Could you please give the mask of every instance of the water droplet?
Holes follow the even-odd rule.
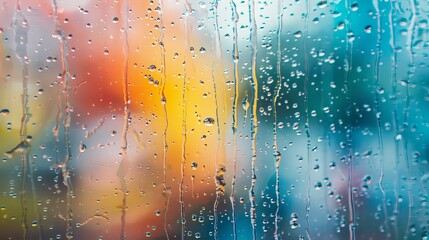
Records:
[[[298,31],[294,33],[293,36],[297,38],[303,37],[302,36],[302,32],[300,31]]]
[[[321,1],[317,3],[317,6],[320,8],[325,8],[327,5],[327,0],[321,0]]]
[[[247,111],[250,106],[250,104],[248,100],[248,99],[247,95],[242,101],[242,106],[245,111]]]
[[[206,117],[203,121],[203,123],[207,126],[213,126],[215,122],[215,120],[211,117]]]
[[[4,116],[6,116],[10,113],[8,109],[2,109],[1,111],[0,109],[0,114]]]
[[[364,29],[365,32],[369,34],[370,33],[372,32],[372,28],[371,25],[367,25]]]
[[[320,190],[322,187],[322,183],[321,182],[317,182],[314,186],[315,190]]]
[[[149,71],[154,72],[156,70],[156,66],[154,65],[150,65],[148,68]]]
[[[81,142],[79,147],[79,151],[82,153],[86,151],[87,147],[86,145]]]
[[[313,23],[316,24],[318,24],[320,20],[318,19],[320,18],[316,17],[313,19]]]

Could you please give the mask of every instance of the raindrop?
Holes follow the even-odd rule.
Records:
[[[6,116],[10,113],[9,110],[10,109],[1,109],[0,112],[1,115]]]
[[[215,122],[215,119],[211,117],[206,117],[203,121],[203,123],[207,126],[213,126]]]
[[[315,190],[320,190],[322,187],[322,183],[321,182],[317,182],[314,186]]]
[[[295,38],[299,38],[302,37],[302,32],[300,31],[298,31],[293,34],[293,35]]]
[[[365,32],[367,33],[371,33],[372,31],[371,32],[372,28],[371,25],[367,25],[364,29]]]
[[[86,145],[81,142],[80,144],[79,151],[82,153],[86,151],[87,147]]]
[[[317,3],[317,6],[320,8],[325,8],[327,5],[327,0],[321,0],[321,1]]]

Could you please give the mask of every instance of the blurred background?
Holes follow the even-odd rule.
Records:
[[[422,0],[370,1],[256,1],[130,0],[126,1],[2,0],[0,10],[0,151],[4,153],[0,163],[0,239],[367,239],[429,239],[428,173],[429,43],[429,3]]]

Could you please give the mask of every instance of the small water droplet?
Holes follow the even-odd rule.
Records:
[[[86,151],[87,147],[86,145],[81,142],[79,147],[79,151],[82,153]]]
[[[325,8],[327,5],[327,0],[321,0],[321,1],[317,3],[317,6],[320,8]]]
[[[298,31],[294,33],[293,36],[297,38],[303,37],[302,36],[302,32],[300,31]]]
[[[315,190],[320,190],[322,187],[322,183],[321,182],[317,182],[314,186]]]
[[[191,169],[193,170],[197,170],[198,166],[198,163],[196,162],[192,162],[191,165]]]
[[[369,34],[370,33],[372,32],[372,28],[371,25],[367,25],[364,29],[365,32]]]
[[[8,109],[2,109],[1,111],[0,109],[0,114],[4,116],[6,116],[10,113]]]
[[[203,123],[207,126],[213,126],[215,122],[215,120],[211,117],[206,117],[203,121]]]

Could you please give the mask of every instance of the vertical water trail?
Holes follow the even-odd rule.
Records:
[[[216,192],[216,197],[214,205],[214,217],[215,221],[214,228],[214,238],[218,240],[218,207],[220,198],[225,192],[225,181],[224,176],[226,169],[224,162],[220,163],[219,158],[219,152],[223,153],[223,148],[224,144],[223,141],[221,128],[220,123],[219,111],[218,100],[218,94],[216,84],[214,61],[213,59],[212,72],[212,76],[214,93],[215,97],[217,130],[217,136],[218,134],[217,140],[216,155],[215,166],[216,172],[215,176]]]
[[[129,58],[129,50],[128,27],[128,13],[129,11],[128,0],[123,1],[122,12],[123,16],[122,23],[123,39],[122,43],[122,47],[124,59],[123,72],[123,96],[124,106],[123,125],[121,139],[121,149],[120,149],[122,157],[117,172],[117,176],[119,179],[121,186],[121,191],[123,195],[122,199],[121,214],[121,222],[120,239],[123,240],[126,238],[125,228],[126,222],[127,200],[127,186],[126,182],[125,177],[128,171],[129,164],[127,152],[128,144],[127,136],[129,128],[130,120],[130,101],[128,88],[129,84],[128,66]]]
[[[164,22],[163,18],[164,4],[163,0],[159,0],[159,14],[160,22],[159,43],[161,55],[161,98],[161,102],[163,106],[164,116],[165,120],[163,132],[163,196],[165,197],[165,201],[163,213],[163,227],[166,239],[169,240],[169,236],[167,228],[167,215],[169,203],[171,195],[171,189],[167,185],[167,158],[168,150],[167,133],[169,124],[168,119],[167,105],[167,101],[165,93],[165,89],[167,81],[166,72],[166,61],[165,57],[166,53],[164,42]]]
[[[324,127],[323,130],[323,140],[324,144],[322,157],[324,165],[323,166],[323,175],[328,179],[331,174],[328,168],[331,168],[331,163],[327,162],[332,158],[331,153],[334,152],[331,145],[332,138],[331,137],[331,129]],[[326,87],[325,79],[322,79],[321,84],[322,88],[321,91],[322,95],[320,103],[320,109],[324,109],[326,105],[330,103],[330,96],[332,92],[331,87]],[[328,188],[323,188],[323,200],[325,216],[330,216],[329,200],[330,197]],[[330,117],[324,114],[321,117],[322,123],[326,123],[330,121]],[[320,70],[323,72],[327,70],[328,66],[322,65]],[[330,82],[331,77],[326,78],[327,82]],[[330,229],[324,229],[324,232],[327,233]]]
[[[213,57],[212,66],[212,75],[213,85],[215,100],[217,131],[217,139],[215,167],[215,178],[216,192],[216,196],[213,208],[214,212],[214,239],[219,239],[218,234],[218,209],[220,198],[224,194],[225,190],[225,184],[224,175],[226,170],[226,166],[223,155],[224,151],[224,134],[221,130],[220,122],[219,109],[218,92],[216,87],[215,68],[215,62],[219,56],[221,58],[217,60],[222,62],[221,53],[221,46],[219,30],[218,15],[218,0],[214,0],[214,14],[215,19],[214,23],[215,33],[215,44],[212,48],[216,48],[217,53],[217,57],[215,57]],[[219,159],[219,151],[222,155],[221,158],[222,158],[220,163]]]
[[[223,173],[221,177],[219,175],[221,172],[219,168],[219,155],[220,133],[221,135],[219,121],[218,104],[216,86],[215,68],[214,64],[215,62],[215,58],[213,58],[212,65],[212,77],[214,93],[216,113],[217,138],[216,152],[215,161],[215,176],[216,194],[215,201],[213,206],[214,218],[214,239],[219,239],[218,234],[218,209],[219,201],[221,196],[224,192],[224,185],[222,185],[223,175]],[[217,7],[214,8],[217,9]]]
[[[55,163],[54,168],[55,174],[60,174],[62,162],[60,159],[60,147],[59,149],[60,141],[59,135],[60,133],[60,122],[62,118],[62,96],[60,86],[63,85],[64,79],[61,79],[61,81],[58,85],[56,90],[57,98],[57,110],[55,126],[53,127],[52,132],[55,139],[55,145],[54,149],[55,153]],[[55,29],[53,34],[51,35],[55,38],[58,38],[58,33],[56,29],[58,25],[57,26],[58,18],[57,9],[57,5],[56,1],[51,0],[51,6],[53,14]],[[57,208],[59,208],[58,203],[60,201],[57,201]]]
[[[274,225],[275,223],[274,236],[275,240],[279,240],[279,232],[278,234],[279,226],[279,221],[280,199],[280,189],[279,178],[280,180],[279,169],[280,165],[282,156],[278,148],[277,135],[277,100],[280,94],[282,85],[282,75],[281,70],[282,54],[282,50],[281,39],[283,23],[282,24],[283,18],[283,7],[282,0],[278,0],[278,21],[276,34],[277,34],[277,86],[276,92],[274,96],[273,103],[273,112],[274,116],[273,129],[273,142],[274,146],[275,168],[275,185],[276,201],[275,220]]]
[[[190,14],[192,14],[192,8],[188,1],[184,0],[186,11],[184,15],[185,19],[184,24],[184,68],[182,96],[182,140],[183,138],[182,145],[181,168],[181,172],[179,188],[179,197],[181,220],[180,218],[181,228],[181,239],[184,240],[185,236],[185,223],[186,225],[184,206],[185,206],[183,197],[184,179],[185,172],[184,168],[186,163],[186,153],[187,131],[187,127],[186,123],[187,117],[186,118],[187,108],[186,94],[187,88],[187,68],[188,62],[187,64],[188,57],[187,59],[188,52],[190,48],[189,39],[189,31],[188,27],[189,23],[188,24]]]
[[[29,154],[28,153],[29,149],[25,149],[22,153],[21,162],[22,167],[21,174],[21,184],[20,193],[21,197],[20,201],[21,207],[21,218],[22,218],[21,222],[21,226],[23,231],[23,235],[22,239],[26,240],[27,239],[28,239],[27,233],[28,229],[27,218],[27,199],[26,188],[27,168],[27,162],[29,158]]]
[[[377,37],[376,46],[375,71],[375,80],[374,84],[376,89],[375,90],[375,106],[377,123],[378,137],[378,143],[380,151],[380,154],[378,155],[380,167],[380,172],[378,184],[382,195],[382,203],[384,218],[383,224],[386,229],[387,233],[386,237],[389,238],[390,234],[389,226],[387,222],[388,218],[388,215],[386,203],[386,194],[383,186],[384,170],[384,151],[382,130],[381,123],[381,117],[379,95],[379,74],[380,70],[381,48],[381,12],[380,12],[378,0],[373,0],[373,4],[375,11],[377,22]]]
[[[63,122],[64,127],[66,155],[64,160],[61,165],[64,183],[67,188],[67,216],[66,220],[67,224],[66,231],[66,236],[69,240],[73,238],[73,215],[72,202],[73,190],[70,173],[72,153],[71,152],[70,127],[71,121],[71,105],[69,93],[70,89],[69,82],[70,78],[70,74],[68,60],[68,49],[66,36],[60,25],[58,18],[58,8],[56,0],[51,0],[51,5],[53,12],[55,28],[53,35],[54,38],[57,38],[60,43],[61,59],[62,70],[61,73],[61,80],[63,87],[65,110],[65,116]],[[58,148],[58,141],[59,143],[58,134],[58,127],[61,116],[61,98],[58,93],[58,103],[57,124],[54,131]]]
[[[55,145],[54,149],[56,157],[55,169],[55,173],[59,175],[60,166],[63,164],[60,160],[60,155],[59,146],[60,142],[59,135],[60,127],[60,123],[62,116],[62,103],[63,105],[62,99],[60,85],[64,85],[65,76],[64,73],[61,77],[61,81],[57,88],[57,107],[56,122],[54,127],[52,130],[55,140]],[[65,37],[64,39],[61,34],[66,34],[62,30],[59,24],[57,9],[58,9],[56,0],[50,0],[51,6],[53,13],[54,23],[55,27],[54,32],[52,36],[60,41],[60,50],[62,47],[62,41],[67,41]],[[64,69],[61,70],[64,72]]]
[[[344,80],[344,86],[348,105],[346,113],[348,119],[347,134],[347,143],[349,151],[348,174],[348,197],[349,219],[349,240],[355,240],[355,210],[353,192],[353,173],[354,155],[352,139],[353,139],[353,133],[351,121],[352,121],[351,111],[352,105],[351,96],[349,88],[349,84],[350,72],[352,68],[353,58],[353,44],[352,39],[349,38],[349,35],[353,34],[351,30],[350,6],[348,0],[345,0],[345,7],[347,12],[346,27],[346,57],[345,55],[346,66]],[[350,36],[352,38],[354,36]]]
[[[309,93],[308,88],[308,84],[310,71],[309,66],[309,62],[307,50],[307,40],[309,36],[309,20],[310,8],[309,3],[311,1],[306,1],[305,24],[304,37],[303,41],[304,52],[303,50],[305,65],[305,70],[304,93],[305,117],[306,146],[307,148],[307,169],[306,198],[305,213],[306,211],[305,218],[305,229],[308,239],[310,240],[312,239],[309,227],[309,218],[311,201],[310,190],[311,178],[310,173],[311,169],[310,150],[311,140],[310,131],[309,110],[308,95]]]
[[[55,147],[54,149],[56,157],[56,162],[57,166],[60,165],[59,143],[59,128],[60,122],[62,115],[62,103],[59,85],[57,88],[57,107],[56,122],[55,126],[52,130],[55,140]],[[58,173],[57,170],[56,173]]]
[[[34,179],[34,174],[33,165],[35,165],[31,157],[29,157],[29,155],[30,151],[26,151],[29,166],[30,174],[30,181],[31,185],[33,202],[33,206],[37,221],[38,232],[39,238],[41,240],[45,239],[44,234],[42,218],[39,211],[38,207],[38,203],[37,198],[38,200],[38,195],[36,189],[36,187]]]
[[[21,212],[21,226],[23,231],[23,235],[22,239],[28,239],[27,233],[28,229],[27,218],[27,198],[26,189],[27,167],[29,146],[27,136],[27,124],[31,115],[29,109],[28,103],[29,99],[28,90],[28,80],[29,76],[27,63],[28,64],[27,46],[28,40],[28,23],[21,9],[21,0],[16,1],[14,16],[12,21],[12,27],[15,33],[15,42],[16,46],[15,51],[22,68],[22,114],[20,130],[19,134],[20,142],[16,148],[22,151],[21,158],[22,163],[21,176],[20,196]],[[12,155],[16,151],[11,151]]]
[[[34,179],[34,172],[33,165],[35,165],[34,161],[33,163],[33,158],[29,157],[31,148],[27,148],[25,151],[26,156],[25,156],[28,161],[29,168],[30,172],[30,179],[32,194],[34,212],[36,216],[39,239],[41,240],[45,239],[44,235],[43,224],[38,205],[38,196]],[[30,110],[28,106],[28,100],[26,100],[27,104],[27,112],[28,118],[27,123],[31,115]],[[25,142],[29,142],[33,139],[29,135]],[[32,147],[29,145],[28,143],[28,147]],[[28,94],[27,97],[28,99]]]
[[[254,94],[252,100],[252,111],[251,116],[252,120],[251,127],[251,146],[252,150],[251,171],[251,186],[249,192],[249,198],[251,205],[250,214],[252,229],[252,236],[253,240],[257,239],[256,238],[256,208],[255,197],[256,175],[256,161],[257,157],[256,140],[257,135],[258,131],[258,119],[257,115],[258,97],[258,86],[257,71],[256,67],[257,63],[257,54],[258,52],[257,47],[258,41],[256,17],[255,7],[255,0],[249,0],[249,10],[251,29],[251,36],[250,36],[252,47],[252,63],[251,67],[252,75],[252,82],[253,90]]]
[[[393,184],[395,200],[393,208],[393,212],[395,221],[393,226],[395,239],[399,238],[397,217],[399,212],[399,208],[398,201],[399,197],[398,188],[398,182],[399,176],[398,172],[399,166],[399,144],[395,137],[399,135],[398,114],[397,87],[397,52],[395,48],[396,42],[394,24],[394,19],[396,10],[394,4],[394,0],[390,0],[389,23],[390,29],[390,37],[389,42],[391,49],[392,53],[391,60],[391,70],[392,74],[391,79],[392,90],[392,94],[395,106],[393,113],[393,121],[395,134],[394,140],[395,148],[395,155],[394,178]]]
[[[416,21],[418,13],[416,7],[415,0],[410,0],[411,13],[410,20],[410,24],[407,30],[408,32],[406,46],[409,53],[410,61],[406,85],[406,99],[403,119],[404,135],[404,139],[403,143],[407,172],[407,181],[408,203],[408,215],[406,229],[404,236],[404,239],[407,239],[411,227],[412,211],[414,204],[412,192],[411,169],[409,157],[408,144],[408,137],[409,133],[408,129],[409,123],[409,115],[410,99],[409,86],[411,82],[411,78],[414,76],[415,68],[414,56],[415,54],[413,46],[414,42],[414,35],[416,31]]]
[[[351,144],[352,144],[352,130],[350,127],[347,132],[348,144],[350,144],[349,147],[349,153],[348,180],[348,195],[349,215],[349,239],[351,240],[355,240],[355,210],[354,204],[353,189],[352,185],[353,183],[352,179],[353,175],[353,169],[354,159],[353,152]]]
[[[233,169],[231,186],[232,186],[231,190],[230,199],[232,210],[233,235],[233,239],[236,240],[237,238],[237,231],[235,203],[235,189],[236,181],[237,159],[237,139],[238,117],[238,108],[239,86],[239,58],[238,35],[238,26],[239,17],[236,4],[233,0],[231,0],[230,3],[232,11],[233,31],[233,51],[234,73],[234,92],[232,108],[232,122],[233,144]]]
[[[73,238],[72,225],[73,217],[72,202],[72,198],[74,194],[71,179],[70,168],[71,170],[71,162],[72,158],[70,129],[71,123],[71,108],[72,108],[69,95],[70,87],[68,82],[69,78],[65,78],[64,82],[64,86],[65,92],[64,91],[65,112],[65,116],[63,121],[65,137],[65,142],[66,154],[62,170],[63,172],[63,177],[67,187],[67,207],[68,211],[67,218],[67,230],[68,228],[67,238],[69,239]],[[66,57],[67,53],[61,53]]]

